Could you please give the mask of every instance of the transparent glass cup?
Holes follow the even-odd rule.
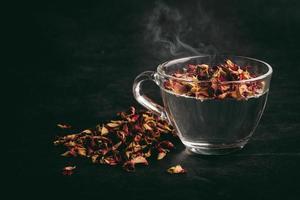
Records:
[[[207,55],[205,56],[198,56],[182,58],[169,61],[159,65],[156,72],[150,71],[146,71],[137,76],[133,85],[133,93],[136,100],[142,105],[173,125],[179,137],[184,145],[191,151],[195,153],[211,155],[216,155],[225,154],[243,148],[253,134],[260,120],[266,104],[272,72],[271,66],[265,62],[253,58],[238,56],[217,56]],[[250,66],[248,70],[257,76],[248,80],[234,81],[226,81],[219,83],[220,85],[250,84],[258,82],[263,83],[262,91],[259,95],[240,100],[236,99],[206,99],[202,100],[189,96],[176,94],[164,88],[164,84],[166,80],[171,80],[189,83],[195,80],[187,80],[170,75],[181,69],[188,64],[207,64],[210,66],[224,62],[225,59],[229,59],[240,66]],[[160,88],[164,106],[159,105],[143,94],[142,89],[142,83],[146,80],[150,80],[155,82]],[[202,81],[207,83],[208,81]]]

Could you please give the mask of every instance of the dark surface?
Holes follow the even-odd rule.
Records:
[[[297,26],[300,22],[299,7],[298,1],[256,1],[210,1],[197,3],[196,1],[164,3],[174,9],[178,8],[183,15],[189,15],[188,19],[178,22],[183,26],[182,40],[198,48],[200,42],[207,46],[211,44],[221,53],[244,55],[264,60],[273,66],[274,72],[267,107],[254,136],[243,150],[230,155],[214,157],[210,156],[189,156],[181,145],[163,161],[151,163],[148,167],[138,167],[136,173],[126,173],[119,167],[111,167],[92,165],[87,161],[76,161],[77,169],[75,174],[69,177],[62,176],[60,171],[63,166],[75,163],[70,160],[60,157],[61,150],[52,145],[52,141],[59,133],[56,127],[57,122],[67,122],[79,128],[88,128],[113,117],[117,111],[125,110],[131,105],[137,105],[131,93],[133,79],[141,72],[147,70],[154,70],[156,65],[173,57],[159,42],[154,42],[147,24],[157,3],[143,3],[139,1],[102,3],[103,2],[85,3],[20,4],[6,17],[11,26],[11,36],[16,43],[10,45],[14,53],[11,61],[16,63],[11,68],[16,80],[17,95],[12,100],[18,109],[17,116],[21,121],[13,132],[18,137],[10,151],[14,171],[10,176],[7,186],[12,197],[68,198],[75,197],[86,199],[122,198],[141,199],[266,199],[299,199],[300,173],[300,132],[299,55],[299,44],[297,40],[300,32]],[[165,169],[175,164],[182,164],[189,172],[184,175],[173,176],[165,173]],[[159,99],[158,89],[154,86],[149,92],[154,98]],[[194,28],[185,34],[186,27]]]

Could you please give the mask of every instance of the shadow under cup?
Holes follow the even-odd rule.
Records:
[[[265,62],[252,58],[237,56],[195,56],[168,61],[158,66],[157,72],[146,71],[139,75],[135,80],[133,87],[133,92],[137,101],[145,107],[157,114],[162,118],[168,120],[175,128],[179,137],[183,143],[190,151],[201,154],[215,155],[228,153],[243,148],[254,132],[258,124],[264,110],[266,104],[272,72],[271,66]],[[250,66],[249,71],[257,77],[246,80],[225,82],[219,84],[249,84],[257,82],[263,83],[264,86],[261,92],[257,95],[242,99],[227,98],[221,99],[200,99],[189,96],[176,94],[164,88],[165,81],[178,78],[170,75],[184,67],[188,64],[207,64],[212,67],[217,64],[224,63],[224,59],[229,59],[240,66]],[[141,84],[146,80],[153,80],[160,88],[163,101],[164,107],[157,104],[143,94],[141,90]]]

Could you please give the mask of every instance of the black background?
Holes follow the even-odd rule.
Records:
[[[300,136],[299,91],[299,28],[300,18],[298,1],[236,1],[162,1],[158,3],[151,1],[115,1],[28,3],[14,4],[4,19],[7,23],[8,37],[4,39],[8,45],[7,52],[11,53],[9,69],[12,74],[7,83],[12,87],[8,95],[15,111],[11,112],[15,118],[10,133],[9,165],[13,172],[9,174],[7,184],[11,197],[68,198],[78,197],[88,199],[118,198],[149,199],[163,198],[168,199],[299,199]],[[62,151],[52,145],[53,138],[60,134],[55,125],[60,122],[67,122],[78,128],[88,128],[112,118],[117,111],[125,110],[131,105],[138,106],[131,93],[131,89],[134,78],[144,70],[154,70],[159,63],[175,57],[169,53],[168,48],[153,40],[148,24],[157,6],[161,4],[186,16],[178,24],[182,29],[180,33],[184,42],[199,48],[199,43],[203,44],[200,50],[205,51],[207,46],[212,45],[221,53],[244,55],[261,59],[272,65],[274,72],[267,107],[260,123],[251,141],[242,151],[229,155],[216,157],[208,156],[189,156],[180,143],[176,151],[160,162],[155,162],[147,167],[139,167],[135,173],[126,173],[119,167],[111,167],[91,165],[88,161],[76,161],[77,169],[75,174],[69,177],[62,176],[60,171],[62,167],[73,162],[59,156]],[[165,168],[180,163],[189,170],[186,175],[172,176],[165,173]],[[148,94],[159,100],[159,90],[153,85]],[[165,29],[178,33],[175,25]]]

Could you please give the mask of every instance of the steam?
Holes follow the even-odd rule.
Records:
[[[217,52],[216,48],[212,45],[206,44],[201,41],[200,40],[204,32],[212,28],[208,27],[211,20],[207,14],[199,6],[197,9],[197,13],[198,17],[197,21],[195,20],[193,16],[189,16],[186,12],[181,12],[176,8],[172,8],[164,3],[158,0],[155,4],[153,11],[148,19],[146,27],[146,41],[153,41],[154,51],[152,52],[159,54],[159,57],[175,57],[197,55],[212,54],[216,54]],[[190,45],[185,42],[183,42],[183,38],[189,39],[193,38],[194,47]],[[192,34],[199,33],[200,30],[200,34],[196,36]],[[197,28],[197,31],[193,31],[193,28]],[[196,25],[191,23],[196,22]]]
[[[196,49],[189,45],[185,43],[180,40],[179,36],[175,36],[175,43],[173,43],[169,41],[164,40],[160,40],[160,42],[163,42],[169,45],[169,47],[171,55],[176,56],[180,55],[185,50],[191,53],[196,55],[200,55],[202,53],[199,53]]]

